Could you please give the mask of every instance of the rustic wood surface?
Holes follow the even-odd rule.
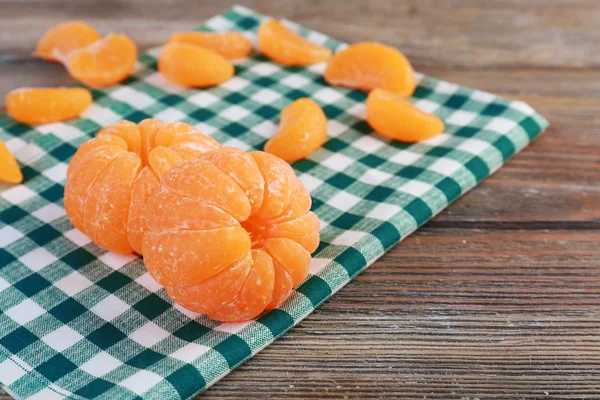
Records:
[[[201,395],[208,399],[243,398],[345,398],[534,399],[600,399],[600,28],[600,3],[596,0],[418,0],[395,2],[382,0],[304,1],[270,1],[239,1],[261,12],[290,19],[350,43],[367,39],[385,41],[404,50],[418,70],[443,79],[527,101],[552,122],[547,132],[499,171],[391,251],[290,332]],[[70,83],[61,67],[31,59],[29,55],[41,33],[54,24],[72,18],[86,19],[103,32],[118,31],[130,34],[143,49],[162,43],[171,31],[192,28],[207,17],[225,11],[228,1],[37,1],[0,0],[0,95],[4,96],[12,87]]]

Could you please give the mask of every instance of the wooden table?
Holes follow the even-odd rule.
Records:
[[[356,398],[531,399],[600,398],[600,68],[600,5],[597,0],[416,0],[396,2],[382,0],[300,1],[242,1],[259,12],[290,19],[345,41],[378,40],[393,44],[407,53],[417,70],[442,79],[526,101],[552,122],[548,131],[496,173],[386,255],[294,329],[207,391],[203,398]],[[3,0],[0,5],[0,96],[19,86],[70,84],[70,80],[60,66],[45,63],[28,57],[39,37],[49,27],[70,18],[85,19],[104,32],[117,31],[131,35],[142,49],[161,44],[173,30],[191,29],[207,17],[225,11],[228,1],[105,1],[101,2]]]

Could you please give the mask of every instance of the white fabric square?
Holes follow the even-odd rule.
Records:
[[[184,362],[190,363],[194,361],[201,356],[210,350],[211,348],[207,346],[195,343],[188,343],[188,344],[180,348],[169,356]]]
[[[70,141],[78,137],[84,136],[84,134],[81,130],[74,126],[59,122],[55,123],[41,125],[37,128],[40,132],[49,133],[53,133],[57,137],[65,141]]]
[[[250,114],[250,112],[244,108],[241,107],[236,105],[232,105],[234,106],[229,107],[221,112],[220,115],[221,116],[231,121],[238,121]]]
[[[300,180],[304,185],[309,192],[311,192],[323,184],[322,180],[313,176],[307,174],[303,174],[298,177]]]
[[[147,272],[145,272],[145,273],[138,277],[135,281],[142,286],[151,292],[156,292],[160,290],[163,286],[156,282],[152,276]]]
[[[412,195],[416,197],[420,197],[432,188],[433,186],[427,183],[415,180],[413,180],[401,186],[398,190]]]
[[[272,121],[266,120],[251,128],[252,132],[253,132],[264,138],[270,138],[275,135],[278,131],[278,126],[274,123]]]
[[[458,89],[458,85],[444,81],[439,81],[434,90],[438,93],[445,94],[451,94],[455,93]]]
[[[217,131],[217,129],[211,125],[201,122],[194,125],[201,133],[210,136]]]
[[[0,195],[9,202],[13,204],[19,204],[37,195],[34,191],[23,185],[19,185],[9,189],[3,190]]]
[[[150,347],[161,341],[169,336],[169,333],[154,323],[153,322],[149,322],[144,325],[129,335],[130,339],[145,347]]]
[[[327,204],[335,208],[343,211],[347,211],[362,200],[360,198],[349,193],[344,191],[341,191],[335,195],[327,201]]]
[[[124,103],[128,104],[134,108],[140,110],[148,107],[156,102],[156,100],[150,96],[142,92],[135,90],[128,86],[122,86],[110,93],[110,97]]]
[[[488,149],[491,145],[487,142],[478,139],[472,138],[464,141],[457,147],[457,149],[473,154],[477,155]]]
[[[73,242],[75,244],[81,247],[91,243],[91,239],[86,235],[82,233],[82,232],[75,228],[64,233],[63,235]]]
[[[365,217],[377,219],[384,221],[388,220],[399,212],[401,208],[395,205],[384,203],[380,203],[373,208]]]
[[[53,284],[68,295],[73,296],[83,290],[92,285],[92,282],[78,272],[76,270]]]
[[[44,342],[57,352],[61,352],[72,346],[81,340],[83,336],[71,328],[65,325],[64,325],[42,337],[41,340]]]
[[[219,101],[219,97],[209,92],[203,91],[195,94],[186,100],[191,103],[200,107],[207,107],[216,102]]]
[[[314,31],[310,31],[312,32],[308,33],[307,38],[311,41],[318,44],[323,44],[328,40],[327,36],[321,33]]]
[[[446,176],[450,176],[464,166],[461,163],[451,159],[445,158],[440,158],[430,165],[427,169]]]
[[[428,113],[432,113],[441,107],[440,106],[439,104],[429,100],[425,99],[420,99],[414,103],[415,106],[421,110]]]
[[[475,113],[461,110],[457,110],[445,120],[448,123],[461,126],[465,126],[472,122],[477,116]]]
[[[470,98],[479,102],[484,103],[489,103],[493,102],[496,98],[497,97],[493,94],[486,92],[476,90],[472,94],[471,92]]]
[[[328,120],[327,123],[327,135],[330,137],[337,137],[348,130],[348,126],[336,120]]]
[[[62,182],[66,180],[67,168],[68,168],[67,164],[61,162],[52,167],[47,169],[42,172],[42,174],[50,179],[55,182]]]
[[[425,140],[419,143],[426,144],[432,146],[436,146],[440,145],[448,140],[451,136],[445,133],[441,133],[441,134],[435,136],[429,139]]]
[[[117,254],[108,252],[99,257],[99,260],[106,264],[108,266],[115,270],[119,269],[128,263],[137,258],[137,256],[132,254]]]
[[[211,18],[205,22],[205,25],[211,28],[216,31],[225,31],[230,30],[234,28],[234,24],[229,20],[222,16],[218,15]]]
[[[379,185],[384,182],[392,178],[393,175],[386,172],[374,169],[372,169],[365,172],[359,179],[361,182],[372,185]]]
[[[316,99],[324,103],[329,104],[337,102],[344,95],[333,88],[326,87],[319,90],[312,96]]]
[[[234,76],[221,84],[221,88],[222,87],[233,92],[239,91],[248,86],[250,82],[247,80],[243,78],[236,76]]]
[[[175,108],[170,107],[163,110],[156,114],[155,118],[167,123],[180,121],[186,117],[186,114]]]
[[[169,81],[160,73],[156,72],[144,78],[145,82],[161,90],[171,94],[181,92],[184,88]]]
[[[4,313],[19,324],[24,325],[29,322],[43,315],[46,311],[40,306],[32,300],[28,298],[11,308]]]
[[[526,115],[531,115],[535,114],[535,110],[532,107],[525,103],[520,101],[514,101],[510,103],[510,108],[512,108],[521,112]]]
[[[16,241],[24,236],[21,232],[15,229],[10,226],[6,226],[0,229],[0,248],[3,248]]]
[[[198,318],[201,314],[194,312],[183,307],[178,304],[174,304],[174,308],[178,310],[181,313],[190,319],[194,319]]]
[[[83,118],[89,119],[95,122],[101,126],[108,126],[118,121],[122,118],[109,108],[100,105],[93,102],[81,115],[82,119]]]
[[[251,96],[252,100],[253,100],[258,103],[263,104],[270,104],[281,97],[282,96],[278,93],[270,89],[266,88],[260,90]]]
[[[11,154],[15,154],[18,152],[27,145],[27,142],[17,137],[7,140],[6,139],[5,145],[10,152]]]
[[[323,165],[333,170],[338,171],[343,171],[351,165],[354,161],[353,159],[342,154],[334,153],[322,162]]]
[[[334,245],[348,246],[352,246],[363,238],[368,233],[360,231],[347,230],[333,240],[332,243]]]
[[[66,397],[65,396],[49,388],[46,388],[36,393],[32,396],[27,398],[29,399],[27,400],[62,400]]]
[[[384,142],[372,136],[363,136],[356,140],[352,142],[352,146],[366,153],[373,153],[386,144]]]
[[[360,119],[365,120],[366,120],[366,105],[363,103],[357,103],[345,110],[347,114],[353,115]]]
[[[130,309],[130,306],[122,300],[112,294],[111,294],[105,298],[91,308],[91,311],[98,316],[103,319],[110,322],[125,312]]]
[[[57,260],[57,257],[50,253],[46,249],[39,247],[27,253],[19,258],[19,261],[33,271],[38,271]]]
[[[325,62],[321,62],[319,63],[313,64],[307,67],[308,70],[320,76],[324,75],[324,73],[326,69],[327,63]]]
[[[494,131],[503,134],[507,133],[517,126],[517,123],[514,121],[506,118],[500,117],[495,117],[486,125],[485,129]]]
[[[3,278],[0,277],[0,292],[1,292],[6,289],[10,287],[11,286],[10,283]]]
[[[249,325],[253,321],[245,321],[241,322],[233,322],[223,323],[213,328],[214,330],[228,333],[232,334],[236,334]]]
[[[257,63],[251,67],[250,68],[250,72],[251,71],[256,74],[262,76],[268,76],[274,74],[280,70],[280,67],[279,67],[272,63],[262,62],[258,63]]]
[[[22,163],[27,164],[31,164],[38,160],[47,155],[46,151],[38,146],[32,143],[28,143],[24,148],[19,151],[19,153],[14,155],[16,159]]]
[[[251,150],[251,146],[247,143],[243,141],[236,138],[232,138],[223,143],[224,146],[235,147],[242,150],[247,151]]]
[[[26,374],[26,371],[20,366],[16,363],[9,359],[5,359],[7,360],[0,362],[0,371],[1,381],[4,386],[8,386],[17,381],[21,377]]]
[[[282,79],[280,83],[288,87],[297,89],[305,86],[310,83],[310,80],[304,76],[292,74]]]
[[[327,258],[313,258],[310,265],[309,269],[309,273],[313,275],[315,275],[318,273],[329,264],[332,260]]]
[[[163,380],[163,378],[157,374],[146,370],[141,370],[124,380],[119,383],[119,385],[126,388],[139,395],[141,395],[149,390]]]
[[[124,364],[114,357],[107,353],[102,351],[80,366],[80,369],[88,373],[93,376],[98,377],[103,376]]]
[[[423,154],[414,152],[407,150],[402,150],[397,153],[393,155],[390,159],[392,162],[403,165],[410,165],[414,163],[423,157]]]
[[[33,212],[32,211],[32,215],[44,222],[48,223],[49,222],[59,218],[67,214],[63,208],[53,203],[51,203]]]

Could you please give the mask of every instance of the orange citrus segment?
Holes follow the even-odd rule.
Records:
[[[229,265],[247,253],[250,249],[250,239],[248,234],[242,227],[228,227],[212,230],[149,232],[145,234],[143,243],[144,261],[148,270],[157,282],[165,286],[180,286],[197,284],[219,273]]]
[[[226,32],[222,33],[206,32],[198,32],[177,32],[171,35],[170,42],[174,42],[185,43],[198,46],[215,51],[224,57],[231,60],[242,58],[249,56],[252,51],[252,42],[239,32]]]
[[[22,182],[23,176],[19,166],[15,158],[10,152],[3,141],[0,140],[0,181],[13,184],[20,183]]]
[[[133,122],[122,120],[112,125],[105,127],[98,131],[97,136],[110,135],[121,137],[127,144],[127,150],[135,153],[139,155],[141,148],[141,135],[138,126]]]
[[[139,127],[141,138],[141,145],[140,156],[144,165],[148,165],[148,155],[153,147],[155,146],[155,142],[156,136],[165,124],[165,123],[159,120],[149,118],[142,121],[138,124],[138,129]]]
[[[286,238],[277,238],[273,239],[268,239],[261,243],[260,247],[270,255],[274,261],[283,267],[291,277],[294,286],[299,285],[307,276],[311,260],[311,256],[309,252],[294,240]]]
[[[189,124],[181,122],[173,122],[165,125],[160,129],[156,135],[155,140],[155,146],[163,146],[168,147],[177,137],[188,134],[200,134],[200,131],[193,126]]]
[[[20,122],[28,124],[43,124],[68,120],[76,117],[86,110],[92,102],[92,96],[88,89],[80,88],[22,88],[11,91],[7,96],[5,101],[7,112],[12,118]]]
[[[81,82],[89,86],[99,88],[110,86],[119,83],[128,77],[133,71],[137,57],[137,50],[136,46],[127,36],[120,34],[110,34],[102,39],[84,48],[72,51],[63,61],[71,76]]]
[[[265,181],[264,196],[261,208],[256,212],[253,215],[259,218],[272,218],[282,213],[289,205],[293,201],[292,196],[295,189],[295,174],[291,167],[287,163],[273,155],[265,152],[257,151],[250,153],[255,160]]]
[[[183,197],[168,191],[161,191],[149,201],[146,207],[146,223],[148,227],[154,231],[198,230],[209,230],[234,226],[239,226],[238,221],[230,215],[216,207],[191,198]]]
[[[244,284],[237,297],[230,303],[218,310],[208,313],[209,317],[215,320],[225,322],[245,321],[256,316],[262,312],[269,303],[272,296],[274,284],[274,275],[273,262],[270,256],[262,250],[252,250],[253,264]]]
[[[163,146],[159,146],[154,148],[153,148],[148,156],[148,162],[153,171],[159,180],[172,168],[183,159],[178,153],[173,150]]]
[[[217,85],[231,78],[234,74],[234,68],[230,61],[214,51],[197,46],[185,43],[170,42],[165,45],[161,52],[158,63],[158,70],[170,81],[179,85],[189,87],[207,87]]]
[[[311,253],[317,249],[319,242],[319,231],[320,223],[318,217],[312,212],[308,212],[300,217],[287,221],[271,225],[259,232],[260,239],[281,238],[288,238],[295,241]]]
[[[250,271],[253,262],[249,251],[245,256],[236,261],[230,266],[218,274],[195,285],[174,287],[167,287],[166,289],[169,296],[176,302],[186,308],[195,312],[202,313],[210,313],[220,309],[233,301],[240,291]]]
[[[299,35],[288,28],[278,21],[274,20],[270,20],[261,24],[258,30],[258,42],[260,50],[263,54],[278,63],[290,66],[303,66],[313,64],[327,60],[331,55],[331,50],[327,47],[316,44]]]
[[[110,135],[105,135],[98,137],[98,136],[84,143],[79,147],[69,163],[67,171],[67,178],[82,165],[82,162],[87,159],[90,153],[95,151],[102,146],[111,145],[119,147],[123,150],[127,150],[127,143],[122,138]]]
[[[129,152],[122,152],[111,163],[100,175],[91,190],[84,206],[84,224],[85,232],[95,243],[104,248],[110,248],[112,252],[125,253],[134,251],[127,238],[127,216],[129,211],[132,185],[141,168],[141,161],[136,154]]]
[[[381,89],[376,89],[371,92],[367,99],[367,121],[374,130],[382,135],[392,139],[407,142],[415,142],[428,139],[443,132],[444,128],[444,123],[440,118],[432,114],[427,113],[419,109],[398,95]]]
[[[273,224],[282,222],[297,218],[309,212],[312,204],[312,200],[309,193],[299,179],[296,179],[293,200],[287,208],[279,215],[272,219],[268,220],[268,224]]]
[[[291,278],[288,272],[280,265],[274,260],[273,262],[274,272],[274,284],[272,296],[271,300],[264,310],[270,310],[277,307],[283,303],[291,294],[294,286]]]
[[[325,80],[331,85],[338,86],[344,86],[368,91],[377,88],[389,90],[405,98],[410,97],[414,91],[416,86],[413,68],[407,58],[395,48],[375,42],[364,42],[351,45],[347,48],[335,54],[328,63],[324,76]]]
[[[89,25],[82,21],[70,21],[53,27],[42,36],[37,45],[34,55],[35,55],[50,61],[59,61],[59,58],[67,55],[72,51],[85,47],[95,42],[101,38],[100,34],[93,28]]]
[[[273,154],[282,159],[289,162],[297,161],[306,157],[324,144],[327,136],[327,119],[323,111],[319,105],[311,99],[305,98],[299,98],[282,110],[280,121],[280,131],[265,144],[264,151]]]
[[[261,207],[263,200],[265,182],[256,162],[251,155],[239,149],[232,147],[222,147],[218,149],[205,154],[202,158],[210,162],[234,180],[245,193],[251,205],[251,213],[254,213]]]
[[[142,170],[133,183],[131,190],[131,199],[127,221],[127,238],[133,249],[137,253],[143,255],[143,237],[147,229],[144,217],[146,206],[150,199],[159,189],[159,182],[150,167],[146,166]]]

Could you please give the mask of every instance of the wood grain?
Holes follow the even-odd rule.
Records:
[[[380,40],[404,49],[417,70],[442,79],[526,101],[551,121],[549,130],[513,160],[387,254],[294,329],[200,396],[212,399],[263,398],[367,399],[384,398],[483,399],[600,399],[600,127],[600,59],[598,55],[600,8],[596,0],[501,0],[315,1],[239,1],[266,14],[290,19],[345,41]],[[173,30],[191,29],[204,19],[225,10],[230,2],[213,0],[199,2],[173,1],[0,1],[0,96],[14,87],[71,83],[61,67],[31,59],[30,53],[41,33],[54,24],[73,17],[88,20],[103,32],[118,31],[131,35],[142,49],[161,44]]]

